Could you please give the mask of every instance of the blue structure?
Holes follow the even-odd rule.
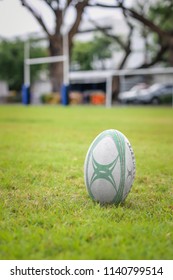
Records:
[[[22,104],[25,105],[29,105],[31,101],[30,87],[26,85],[23,85],[22,88]]]
[[[67,106],[69,103],[69,85],[62,85],[61,90],[61,101],[62,105]]]

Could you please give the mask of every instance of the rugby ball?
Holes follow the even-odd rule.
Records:
[[[135,176],[135,158],[133,150],[127,138],[118,130],[111,129],[104,131],[97,136],[91,144],[86,155],[84,166],[84,178],[86,187],[88,192],[90,196],[93,200],[102,203],[100,204],[111,203],[118,204],[124,201],[131,189]]]

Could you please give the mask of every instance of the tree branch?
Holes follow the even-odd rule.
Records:
[[[162,61],[163,60],[163,56],[166,52],[168,49],[168,45],[162,45],[153,59],[148,63],[144,63],[138,67],[136,68],[139,69],[144,68],[148,68],[154,65],[158,62]]]
[[[41,17],[25,0],[20,0],[22,5],[28,9],[39,23],[42,27],[44,31],[45,31],[48,36],[50,36],[50,34],[46,26]]]
[[[160,37],[164,37],[165,38],[170,39],[170,33],[163,30],[152,22],[152,21],[148,19],[142,15],[138,13],[134,10],[129,8],[123,7],[128,15],[133,18],[139,21],[149,28],[151,30],[154,32],[156,32]]]
[[[72,41],[74,34],[76,34],[79,28],[79,26],[81,22],[82,17],[85,7],[89,5],[88,4],[89,0],[85,0],[81,2],[78,2],[75,6],[77,12],[76,19],[72,27],[69,32],[69,47],[70,49],[72,45]]]
[[[142,15],[140,14],[136,11],[134,9],[128,8],[124,5],[124,1],[121,1],[117,0],[118,4],[116,5],[108,5],[99,3],[91,4],[87,5],[90,7],[110,8],[118,9],[122,9],[131,17],[139,21],[149,28],[151,30],[154,32],[156,32],[159,36],[164,37],[169,39],[171,35],[170,34],[170,33],[163,30],[153,23],[153,22]]]
[[[96,4],[88,4],[88,7],[94,7],[107,8],[120,8],[120,6],[118,5],[109,5],[98,3],[94,3]]]
[[[55,14],[55,8],[53,8],[52,3],[52,1],[51,0],[47,0],[45,1],[47,5],[48,5],[51,9]],[[59,2],[60,1],[57,1],[57,5]]]
[[[110,38],[113,39],[124,49],[126,48],[126,46],[122,40],[121,40],[120,36],[115,35],[111,34],[110,34],[107,32],[105,32],[105,28],[98,25],[97,24],[94,20],[90,19],[90,21],[94,26],[96,29],[97,30],[103,33]]]
[[[134,27],[128,18],[128,17],[125,10],[123,8],[123,14],[127,25],[129,26],[129,30],[130,30],[127,38],[127,42],[126,43],[118,36],[110,34],[107,32],[104,31],[106,30],[96,24],[96,22],[90,19],[90,20],[97,29],[98,30],[104,33],[104,34],[112,39],[114,39],[120,46],[123,50],[124,50],[125,54],[118,68],[118,69],[122,69],[127,59],[131,52],[131,43],[132,35],[134,28]],[[104,6],[106,5],[101,5]]]
[[[128,17],[125,10],[123,8],[123,13],[127,26],[128,24],[129,29],[129,33],[127,38],[127,42],[124,49],[125,53],[125,54],[120,64],[118,69],[122,69],[124,66],[131,52],[131,46],[132,36],[134,28],[133,24],[132,24],[128,18]]]
[[[69,7],[73,0],[67,0],[66,7],[66,8]]]

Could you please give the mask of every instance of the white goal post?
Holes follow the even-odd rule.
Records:
[[[69,78],[69,72],[65,62],[68,62],[67,57],[67,55],[55,56],[46,57],[34,58],[29,58],[29,50],[30,48],[28,40],[25,44],[24,59],[24,84],[29,87],[31,83],[30,78],[30,66],[33,65],[48,63],[64,62],[63,65],[64,80],[64,84],[68,84]]]
[[[25,44],[24,63],[24,82],[25,86],[30,86],[30,66],[33,65],[45,63],[50,63],[63,62],[63,74],[64,72],[63,84],[68,87],[70,81],[72,82],[76,80],[82,82],[87,80],[94,83],[96,81],[104,81],[106,84],[106,99],[105,106],[109,109],[112,105],[112,82],[114,76],[119,76],[120,80],[120,83],[124,81],[125,77],[132,76],[146,75],[163,74],[171,74],[173,79],[173,67],[169,67],[165,68],[162,67],[158,68],[136,69],[112,70],[85,71],[81,71],[69,72],[69,56],[67,48],[67,44],[68,44],[66,36],[64,36],[64,48],[63,46],[64,51],[64,55],[59,56],[34,58],[29,58],[29,50],[30,46],[28,40]],[[173,105],[173,92],[172,94],[172,107]]]

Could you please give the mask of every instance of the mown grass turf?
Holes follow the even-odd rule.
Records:
[[[0,106],[0,259],[173,259],[173,183],[172,179],[173,171],[173,108],[133,107],[115,107],[109,110],[101,107],[40,107]],[[90,144],[99,132],[111,128],[116,128],[125,134],[131,143],[135,153],[137,170],[135,182],[129,195],[124,204],[117,207],[113,205],[107,206],[101,206],[90,199],[85,189],[83,177],[83,167],[85,156]]]

